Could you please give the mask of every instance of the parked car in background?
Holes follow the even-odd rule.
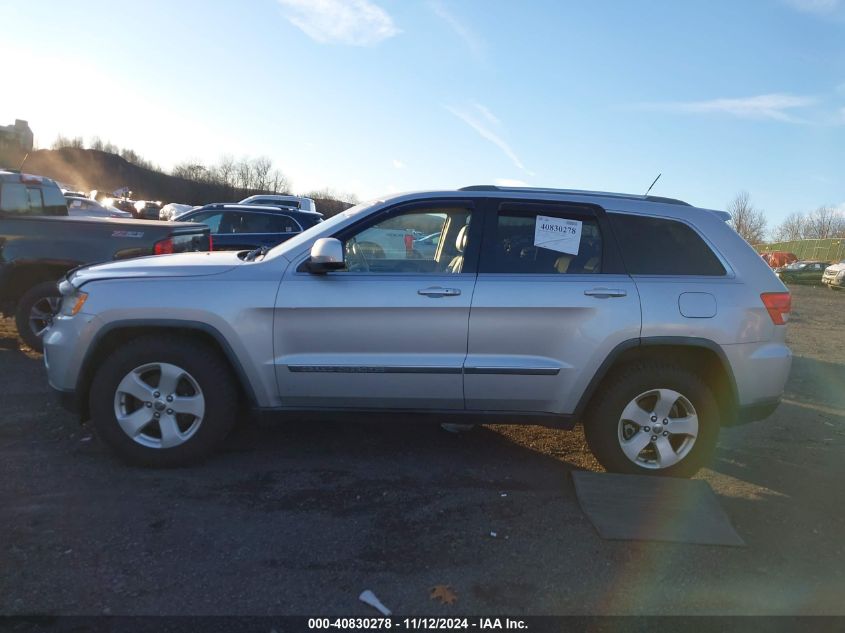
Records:
[[[317,224],[319,220],[315,213],[298,211],[298,209],[272,206],[215,203],[204,206],[179,216],[179,222],[199,222],[208,226],[211,232],[214,250],[251,250],[263,247],[272,247]]]
[[[124,198],[106,198],[101,201],[106,206],[112,206],[122,211],[130,213],[133,217],[137,217],[137,211],[135,207],[135,202],[136,201]]]
[[[290,195],[274,194],[262,194],[248,197],[240,201],[239,204],[249,204],[283,206],[293,207],[308,212],[317,212],[316,205],[313,199],[306,197],[302,197]]]
[[[799,258],[794,254],[786,251],[771,251],[762,253],[761,256],[767,263],[773,269],[782,267],[794,262],[798,261]]]
[[[825,269],[829,264],[829,262],[819,261],[798,261],[774,270],[777,275],[784,283],[805,283],[814,284],[821,283]]]
[[[160,212],[162,207],[160,202],[156,201],[136,201],[134,205],[136,218],[142,219],[159,220]]]
[[[412,246],[413,250],[420,254],[424,258],[433,258],[440,241],[441,233],[437,232],[422,237],[414,240]]]
[[[843,260],[838,263],[828,266],[824,271],[822,278],[822,283],[826,284],[829,288],[834,289],[838,288],[840,289],[845,288],[845,260]]]
[[[66,194],[65,198],[67,202],[69,216],[93,217],[106,218],[134,218],[132,213],[118,209],[112,206],[107,206],[89,198],[73,196]]]
[[[54,181],[37,176],[0,170],[0,311],[9,316],[14,315],[19,335],[32,349],[41,350],[41,335],[51,322],[59,299],[57,280],[68,271],[85,264],[176,252],[209,250],[209,232],[207,227],[194,224],[147,222],[125,219],[68,217],[67,201]]]
[[[108,446],[130,463],[171,467],[200,459],[224,443],[238,416],[239,400],[268,415],[354,419],[361,414],[398,425],[417,419],[440,423],[523,423],[570,429],[581,421],[591,450],[609,472],[688,477],[709,461],[722,427],[765,418],[777,408],[790,370],[791,353],[785,342],[791,295],[761,258],[726,222],[727,215],[666,198],[560,190],[477,186],[464,189],[395,195],[342,212],[264,253],[213,253],[95,265],[76,270],[62,283],[63,309],[44,337],[49,384],[87,420]],[[354,247],[379,230],[411,235],[438,219],[439,245],[433,256],[371,259]]]
[[[89,197],[83,192],[71,190],[62,188],[61,190],[62,194],[66,197],[85,198]]]
[[[188,212],[199,207],[194,205],[172,203],[168,203],[162,207],[159,213],[159,220],[171,221]]]

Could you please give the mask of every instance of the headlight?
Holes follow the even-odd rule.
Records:
[[[76,291],[71,294],[63,296],[60,310],[62,315],[69,316],[76,315],[82,308],[88,297],[88,293],[80,291]]]

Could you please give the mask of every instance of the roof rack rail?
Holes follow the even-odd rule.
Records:
[[[483,191],[492,192],[496,191],[520,193],[536,193],[567,194],[583,196],[606,197],[611,197],[634,200],[654,202],[687,206],[693,206],[688,203],[679,199],[657,196],[647,196],[631,194],[567,189],[527,187],[510,187],[495,185],[471,185],[459,189],[459,191]]]

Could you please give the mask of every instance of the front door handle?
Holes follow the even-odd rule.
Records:
[[[621,297],[627,296],[627,292],[623,289],[601,288],[592,288],[594,289],[585,290],[584,295],[598,298]]]
[[[457,296],[461,294],[460,289],[452,288],[432,287],[417,290],[419,295],[427,296],[432,298],[448,296]]]

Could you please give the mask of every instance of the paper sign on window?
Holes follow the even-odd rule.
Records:
[[[581,221],[537,215],[536,220],[534,242],[535,246],[573,255],[578,254],[581,237],[582,227]]]

